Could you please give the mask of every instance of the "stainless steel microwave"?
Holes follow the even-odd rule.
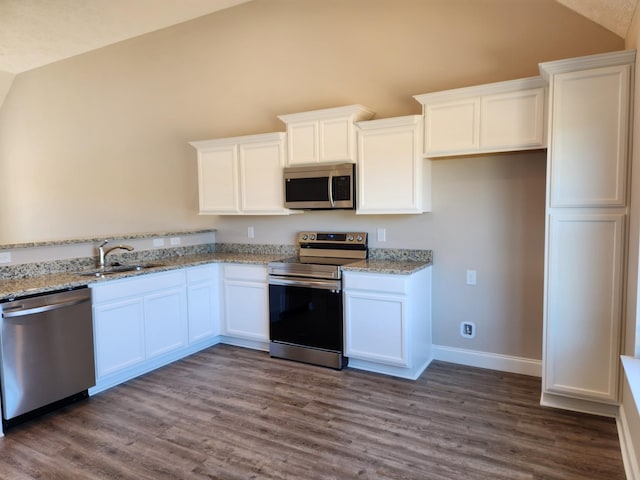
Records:
[[[324,164],[304,166],[288,167],[284,169],[284,182],[285,208],[310,210],[345,209],[355,209],[355,164],[349,163],[341,163],[339,164]]]

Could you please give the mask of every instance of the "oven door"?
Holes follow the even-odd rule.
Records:
[[[269,277],[269,304],[270,338],[272,342],[276,342],[315,349],[325,350],[342,354],[343,348],[343,318],[342,297],[340,289],[340,281],[293,278],[289,277]]]

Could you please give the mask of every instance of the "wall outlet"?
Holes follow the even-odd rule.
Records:
[[[477,271],[475,270],[467,270],[466,273],[466,285],[473,286],[477,285]]]
[[[153,246],[156,247],[160,247],[164,246],[165,242],[164,239],[160,238],[156,238],[158,239],[153,239]]]
[[[11,261],[11,253],[9,252],[0,252],[0,264],[5,263],[10,263]]]
[[[474,338],[476,333],[476,327],[474,322],[466,321],[461,323],[460,329],[460,333],[462,337],[467,338]]]
[[[179,245],[181,244],[181,240],[180,237],[172,237],[170,240],[170,245],[174,246]]]
[[[254,228],[253,226],[249,226],[247,230],[247,237],[251,239],[255,237],[255,233]]]
[[[377,228],[377,240],[380,242],[386,242],[386,228]]]

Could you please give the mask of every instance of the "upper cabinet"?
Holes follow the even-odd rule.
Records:
[[[553,62],[542,64],[541,68],[550,78],[552,92],[549,152],[551,172],[550,177],[550,207],[621,207],[626,205],[626,183],[630,97],[631,64],[604,66],[575,71],[566,71],[560,67],[569,65],[579,69],[577,61],[563,63]]]
[[[362,105],[352,105],[348,106],[277,116],[286,124],[287,134],[288,165],[295,165],[315,163],[348,162],[356,163],[356,155],[355,122],[372,118],[375,114]]]
[[[201,214],[229,214],[274,215],[291,214],[290,210],[284,208],[283,191],[283,170],[285,163],[285,134],[281,132],[202,141],[190,142],[198,151],[199,208]]]
[[[422,115],[411,115],[402,117],[357,122],[358,155],[357,168],[357,214],[403,214],[422,213],[431,209],[431,161],[422,157]]]
[[[545,105],[545,90],[543,78],[538,77],[529,78],[413,96],[423,105],[424,125],[424,156],[431,157],[536,149],[545,147],[544,109]]]

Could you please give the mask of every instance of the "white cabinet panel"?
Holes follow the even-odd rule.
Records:
[[[269,341],[268,304],[268,288],[266,267],[262,266],[224,265],[224,333],[229,336],[248,340],[263,341]]]
[[[284,141],[271,141],[239,144],[241,208],[244,214],[279,213],[284,212],[283,180],[284,154]]]
[[[320,137],[320,153],[319,162],[339,162],[345,159],[354,159],[353,120],[350,116],[340,118],[321,120],[319,123]]]
[[[210,213],[214,212],[235,213],[239,212],[237,153],[234,146],[225,146],[220,148],[213,148],[201,152],[198,157],[198,171],[199,193],[200,213]]]
[[[623,214],[557,214],[550,217],[549,225],[548,265],[545,346],[545,370],[544,387],[550,391],[613,401],[617,396],[618,362],[620,339],[623,230]]]
[[[358,150],[357,201],[357,214],[385,214],[422,213],[430,210],[431,189],[430,174],[430,160],[422,159],[422,121],[420,116],[407,116],[395,118],[360,122],[357,125]]]
[[[404,296],[395,296],[357,292],[349,292],[345,297],[345,316],[350,320],[346,323],[345,348],[346,357],[368,360],[406,367],[408,363],[408,357],[406,337],[407,329],[405,325],[405,301]]]
[[[146,358],[150,358],[170,352],[186,346],[188,342],[188,322],[186,314],[186,295],[185,286],[179,288],[168,289],[144,296]]]
[[[189,344],[220,335],[221,326],[220,311],[219,273],[217,264],[197,267],[193,267],[187,270],[187,288],[189,335]]]
[[[474,151],[479,150],[479,134],[480,102],[479,98],[468,99],[441,103],[425,106],[425,153],[429,154],[440,153]]]
[[[480,148],[500,150],[507,149],[519,149],[532,146],[539,147],[544,146],[544,104],[545,96],[543,87],[542,88],[484,96],[481,100],[480,140]]]
[[[626,202],[626,183],[629,104],[629,82],[631,71],[630,64],[558,74],[553,77],[552,96],[552,107],[553,111],[550,146],[551,168],[551,207],[612,206],[624,206]]]
[[[319,123],[316,121],[295,123],[288,127],[288,139],[287,143],[289,152],[288,165],[293,165],[319,162]]]
[[[96,377],[98,381],[105,376],[136,365],[145,360],[144,325],[144,311],[142,298],[129,298],[95,306],[93,311],[95,332]]]

